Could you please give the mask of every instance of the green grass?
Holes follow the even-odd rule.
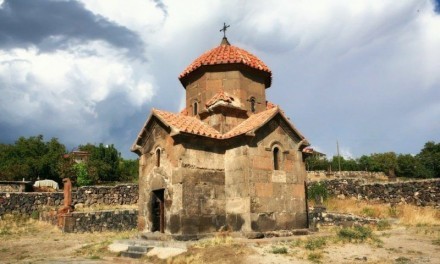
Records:
[[[313,252],[309,254],[308,255],[307,259],[312,262],[315,263],[321,263],[321,260],[323,256],[322,253],[318,252]]]
[[[391,227],[391,225],[389,221],[385,220],[381,219],[383,220],[380,220],[377,224],[377,230],[381,231],[390,229]]]
[[[316,238],[312,238],[308,239],[305,243],[304,248],[310,250],[322,249],[327,243],[326,238],[322,237],[318,237]]]
[[[287,252],[288,252],[286,247],[282,246],[283,247],[272,247],[271,253],[276,254],[287,254]]]
[[[369,238],[373,239],[373,235],[372,231],[370,227],[362,226],[354,226],[356,227],[348,228],[342,228],[338,233],[338,238],[344,241],[353,242],[363,242]]]

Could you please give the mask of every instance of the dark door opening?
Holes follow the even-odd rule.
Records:
[[[164,233],[165,226],[165,222],[164,201],[164,189],[159,189],[161,190],[156,190],[152,192],[152,206],[151,210],[152,216],[152,232],[159,231],[159,232]]]

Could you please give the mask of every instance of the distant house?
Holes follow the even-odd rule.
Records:
[[[65,154],[64,157],[66,159],[72,159],[72,161],[76,163],[80,163],[87,162],[90,156],[90,153],[87,151],[83,151],[75,150],[68,154]]]
[[[326,154],[322,153],[317,151],[311,147],[307,147],[303,149],[303,153],[305,157],[310,156],[319,157],[317,158],[322,158],[326,157]]]

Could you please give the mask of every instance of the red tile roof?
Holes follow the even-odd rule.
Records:
[[[189,116],[153,109],[153,115],[166,124],[179,131],[202,136],[219,139],[226,139],[230,138],[253,131],[259,128],[269,121],[275,114],[279,113],[279,107],[274,107],[259,113],[251,115],[250,117],[231,130],[224,134],[222,134],[210,126],[195,117]]]
[[[182,132],[204,136],[214,138],[221,138],[222,134],[207,124],[201,121],[195,117],[182,115],[164,111],[153,109],[153,115],[155,116],[164,123]]]
[[[267,105],[267,110],[261,112],[256,114],[253,114],[247,119],[226,133],[224,135],[212,127],[195,117],[185,115],[184,110],[180,113],[175,113],[154,109],[145,124],[132,148],[133,151],[139,148],[138,143],[141,138],[145,128],[153,116],[159,119],[163,123],[171,128],[173,133],[181,133],[181,132],[217,139],[227,139],[247,133],[251,133],[251,134],[271,120],[275,115],[280,114],[287,123],[290,128],[298,135],[301,140],[301,144],[305,146],[309,145],[309,144],[302,134],[298,131],[284,114],[282,110],[277,106],[268,102]]]
[[[196,59],[179,75],[179,79],[183,78],[200,67],[206,65],[235,64],[233,63],[243,64],[255,69],[263,71],[269,73],[271,76],[271,71],[259,58],[243,49],[237,47],[232,45],[225,44],[221,44],[221,45],[206,52]]]

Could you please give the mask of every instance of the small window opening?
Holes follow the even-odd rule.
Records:
[[[157,149],[156,152],[156,166],[159,167],[160,167],[160,156],[161,154],[160,149]]]
[[[198,103],[196,102],[194,102],[193,107],[193,114],[195,117],[198,113]]]
[[[255,113],[255,107],[256,101],[255,97],[251,97],[250,99],[251,107],[251,112],[254,113]]]
[[[279,148],[277,147],[276,146],[273,150],[273,158],[274,170],[279,170]]]

